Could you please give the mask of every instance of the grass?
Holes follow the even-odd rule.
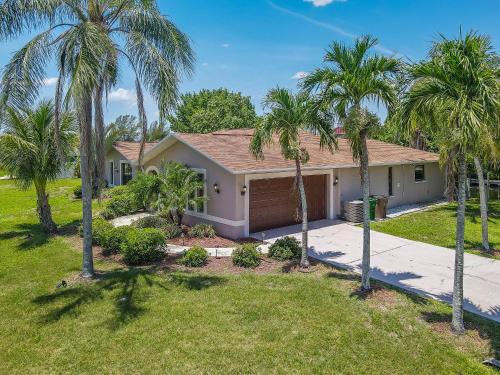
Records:
[[[9,181],[0,181],[0,325],[3,334],[0,343],[0,373],[265,373],[419,374],[455,373],[482,374],[495,373],[480,363],[483,359],[500,354],[500,330],[498,325],[466,314],[468,331],[464,337],[453,336],[449,330],[450,308],[444,304],[390,289],[381,289],[369,296],[358,296],[359,277],[353,274],[325,267],[312,274],[297,273],[257,275],[250,272],[238,275],[197,272],[168,272],[152,268],[124,268],[113,262],[95,262],[100,276],[97,282],[75,284],[67,288],[55,289],[62,278],[69,279],[81,269],[81,253],[63,235],[49,238],[41,233],[36,220],[33,191],[20,192]],[[81,203],[70,198],[74,180],[62,180],[51,186],[51,200],[55,220],[65,228],[64,235],[79,222]]]
[[[373,230],[409,239],[428,243],[440,246],[451,248],[455,248],[456,224],[456,203],[452,203],[438,206],[428,210],[405,215],[400,217],[381,222],[372,223],[371,227]],[[487,256],[489,255],[477,250],[481,245],[481,222],[479,206],[479,201],[476,197],[467,202],[466,209],[465,240],[465,245],[466,251],[480,255]],[[500,200],[489,200],[489,235],[490,247],[500,250]],[[495,257],[500,260],[500,255]]]

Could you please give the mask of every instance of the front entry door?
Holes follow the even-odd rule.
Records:
[[[132,169],[130,164],[128,163],[122,163],[121,166],[121,183],[122,185],[126,185],[132,178]]]

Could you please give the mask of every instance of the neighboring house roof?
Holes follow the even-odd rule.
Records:
[[[131,161],[134,161],[138,159],[140,148],[140,142],[133,142],[119,141],[113,143],[113,148],[115,149],[126,158]],[[159,142],[154,142],[150,143],[145,143],[145,153],[154,147]]]
[[[153,158],[176,141],[180,141],[203,155],[230,172],[236,174],[292,170],[296,167],[293,161],[286,160],[282,157],[280,148],[276,141],[273,146],[264,148],[264,160],[256,160],[249,150],[250,141],[254,131],[253,129],[239,129],[235,130],[224,130],[206,134],[173,133],[157,145],[145,156],[146,160]],[[302,131],[301,140],[302,146],[306,148],[310,156],[310,161],[302,168],[309,169],[345,168],[357,166],[352,157],[348,140],[339,138],[338,143],[339,148],[332,153],[326,149],[321,149],[318,136]],[[418,150],[374,140],[369,140],[368,145],[370,161],[370,166],[387,165],[410,164],[439,161],[438,154]]]

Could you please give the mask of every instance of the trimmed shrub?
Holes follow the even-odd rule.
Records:
[[[282,261],[296,259],[300,259],[302,250],[301,244],[298,240],[293,237],[287,236],[279,239],[269,247],[269,251],[268,256],[274,259]]]
[[[130,192],[127,186],[123,185],[119,185],[112,188],[107,191],[107,195],[110,197],[114,197],[124,195],[131,193]]]
[[[207,250],[200,246],[193,246],[185,252],[183,256],[179,262],[186,266],[193,267],[200,267],[205,265],[208,259],[208,254]]]
[[[162,248],[165,244],[166,239],[164,233],[157,229],[146,228],[144,229],[137,229],[129,232],[126,236],[124,241],[121,246],[121,250],[124,260],[127,264],[135,265],[143,263],[161,260],[164,256]]]
[[[163,229],[172,223],[167,219],[159,216],[153,215],[155,216],[147,216],[134,221],[132,225],[138,228],[150,228]]]
[[[258,266],[261,262],[261,254],[257,249],[257,245],[249,243],[240,245],[233,251],[232,256],[232,260],[233,264],[241,267],[250,268],[254,268]]]
[[[177,224],[173,223],[169,223],[169,224],[162,228],[162,229],[165,234],[167,239],[172,239],[178,237],[182,234],[182,230]]]
[[[113,225],[101,217],[95,217],[92,221],[92,232],[93,244],[102,246],[103,239],[108,232],[113,229]],[[83,238],[83,226],[82,224],[78,226],[78,235]]]
[[[207,224],[202,223],[194,225],[191,229],[190,227],[189,233],[188,233],[190,237],[207,238],[213,238],[216,236],[216,232],[213,226],[208,224]]]
[[[121,247],[127,235],[132,231],[137,230],[136,228],[129,226],[123,226],[114,228],[107,232],[107,233],[103,239],[101,246],[102,246],[104,255],[107,255],[119,253],[121,251]]]
[[[127,187],[133,195],[136,202],[137,207],[145,210],[149,208],[160,191],[159,184],[159,180],[157,176],[145,174],[146,173],[140,173],[126,185]]]
[[[73,189],[73,195],[75,199],[82,199],[82,187],[80,184]],[[93,199],[97,198],[98,194],[98,191],[97,186],[93,186],[92,193],[92,197]]]
[[[102,214],[106,219],[110,219],[131,214],[137,212],[137,206],[135,200],[133,196],[128,194],[114,196],[107,202]]]

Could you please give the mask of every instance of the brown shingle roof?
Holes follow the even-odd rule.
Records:
[[[236,173],[287,169],[291,169],[295,167],[294,163],[283,159],[278,144],[264,150],[264,160],[256,160],[249,151],[249,145],[254,129],[239,129],[237,130],[224,130],[207,134],[175,133],[176,137],[229,170]],[[369,139],[368,144],[370,159],[370,165],[391,165],[438,161],[439,158],[437,154],[418,150]],[[310,159],[304,168],[327,168],[348,167],[357,165],[353,162],[348,140],[344,139],[338,139],[339,149],[332,154],[326,149],[319,149],[319,137],[303,131],[301,138],[301,144],[309,151]]]
[[[131,142],[119,141],[113,143],[113,147],[125,157],[129,160],[133,161],[138,159],[140,148],[140,142]],[[145,152],[149,151],[149,150],[159,142],[154,142],[150,143],[145,143]]]

